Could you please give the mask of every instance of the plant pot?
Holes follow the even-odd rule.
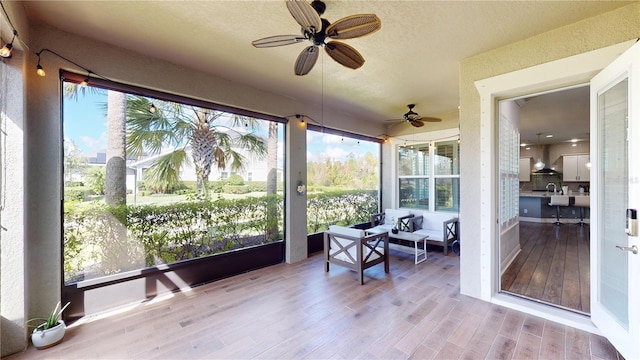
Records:
[[[33,345],[38,349],[44,349],[55,345],[61,342],[65,334],[66,327],[64,321],[60,320],[58,325],[54,327],[44,330],[34,329],[31,338]]]

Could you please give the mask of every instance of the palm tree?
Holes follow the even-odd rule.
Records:
[[[104,190],[105,194],[105,204],[114,206],[126,204],[126,158],[125,150],[126,134],[125,127],[126,121],[125,117],[126,113],[126,94],[115,91],[108,91],[107,114],[107,140],[105,186]]]
[[[107,104],[107,158],[105,180],[105,203],[109,205],[121,205],[126,203],[126,179],[125,138],[126,134],[125,129],[126,117],[126,94],[108,89],[107,94],[108,99]],[[64,82],[64,96],[77,101],[79,95],[85,96],[88,92],[93,93],[102,94],[104,90],[91,86],[80,86],[79,84]]]
[[[129,98],[127,106],[127,153],[135,157],[151,154],[158,154],[169,148],[171,151],[157,160],[145,173],[145,180],[152,185],[166,189],[179,182],[179,170],[185,162],[193,161],[196,171],[197,187],[199,194],[206,197],[208,180],[213,164],[222,169],[229,167],[232,171],[243,170],[246,159],[238,150],[243,149],[260,158],[266,155],[266,142],[252,131],[259,129],[259,122],[252,118],[181,104],[155,100],[153,106],[149,99],[137,95]],[[186,149],[189,144],[192,149],[190,160]],[[241,132],[234,129],[244,127],[246,131]]]

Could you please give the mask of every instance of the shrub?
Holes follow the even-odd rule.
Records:
[[[67,187],[83,187],[84,185],[84,183],[80,181],[69,181],[64,185]]]
[[[244,180],[240,175],[234,174],[230,176],[227,181],[228,185],[237,186],[245,185],[244,184]]]
[[[105,173],[106,171],[104,167],[92,167],[87,174],[87,180],[88,184],[93,190],[97,195],[104,195],[105,179]]]
[[[65,202],[68,201],[80,201],[80,202],[84,201],[86,195],[91,192],[90,190],[86,190],[81,188],[65,188],[64,191],[64,198]]]
[[[224,185],[222,188],[223,192],[229,194],[245,194],[250,192],[249,186],[245,185]]]

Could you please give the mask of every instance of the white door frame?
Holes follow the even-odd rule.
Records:
[[[635,39],[626,42],[513,72],[475,82],[480,95],[480,104],[481,114],[480,125],[481,147],[480,160],[483,165],[480,169],[481,194],[480,223],[480,255],[481,283],[480,295],[482,299],[488,301],[590,332],[599,333],[589,317],[526,300],[498,293],[500,284],[498,232],[495,225],[497,221],[497,185],[496,174],[497,143],[496,121],[498,114],[497,100],[553,90],[586,83],[602,69],[635,43]]]

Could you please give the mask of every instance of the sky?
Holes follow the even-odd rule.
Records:
[[[106,137],[106,104],[107,98],[106,91],[95,92],[87,91],[84,95],[80,94],[76,100],[65,98],[63,102],[63,109],[64,121],[63,128],[65,139],[71,139],[79,147],[82,154],[89,155],[105,151],[107,138]],[[358,158],[371,151],[374,155],[378,155],[378,145],[374,143],[328,134],[312,131],[307,131],[307,161],[316,161],[328,158],[344,161],[351,152]],[[279,132],[279,153],[282,154],[282,147],[283,132]]]

